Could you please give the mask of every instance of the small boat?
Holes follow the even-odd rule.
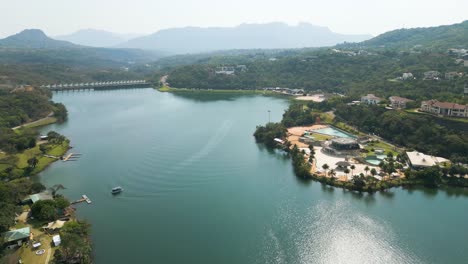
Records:
[[[111,193],[113,194],[117,194],[123,191],[123,188],[119,186],[117,187],[112,188]]]

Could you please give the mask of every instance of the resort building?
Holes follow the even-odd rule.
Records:
[[[29,195],[26,199],[22,201],[23,204],[32,203],[34,204],[35,203],[38,201],[43,200],[53,200],[53,195],[46,191],[40,193]]]
[[[406,98],[395,96],[391,96],[390,98],[389,96],[390,103],[392,107],[393,108],[398,109],[402,109],[406,108],[406,105],[409,101],[410,102],[414,101]]]
[[[428,72],[424,72],[424,80],[438,80],[440,75],[440,72],[436,71],[426,71]]]
[[[335,138],[330,141],[325,143],[324,144],[323,151],[325,153],[337,156],[358,156],[359,154],[360,146],[357,141],[356,139],[350,138]]]
[[[368,95],[361,97],[361,102],[370,105],[374,105],[380,103],[383,99],[378,97],[373,94],[368,94]]]
[[[30,227],[27,227],[23,228],[9,231],[2,234],[2,238],[3,240],[4,246],[16,246],[16,245],[20,246],[25,242],[29,241],[30,237]]]
[[[441,157],[430,156],[416,151],[412,151],[414,152],[406,152],[406,154],[408,158],[409,164],[411,167],[416,169],[429,167],[443,165],[441,164],[450,162],[449,160]]]
[[[235,72],[235,68],[233,67],[226,67],[222,66],[224,67],[218,67],[215,72],[217,74],[233,75]]]
[[[402,78],[402,80],[414,79],[414,77],[412,73],[403,73]]]
[[[467,118],[468,116],[468,105],[463,105],[454,103],[446,102],[440,102],[436,100],[430,100],[428,101],[423,101],[421,104],[421,111],[443,116],[454,117],[463,117]]]
[[[463,75],[463,73],[453,72],[448,72],[446,73],[445,74],[445,79],[452,80],[457,77],[462,77]]]

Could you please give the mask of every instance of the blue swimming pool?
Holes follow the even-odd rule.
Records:
[[[349,138],[354,138],[356,137],[352,135],[344,132],[333,127],[329,127],[325,128],[319,129],[312,131],[314,132],[328,135],[336,137]]]

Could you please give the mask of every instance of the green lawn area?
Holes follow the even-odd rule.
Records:
[[[16,156],[18,159],[16,166],[19,168],[26,168],[28,165],[27,160],[33,158],[33,157],[41,155],[41,152],[39,148],[39,145],[34,146],[36,147],[23,151],[22,153],[16,154]]]
[[[47,150],[47,154],[59,157],[59,156],[63,156],[68,150],[69,146],[69,142],[67,141],[65,142],[64,142],[60,145],[55,146],[55,147],[48,151]]]
[[[449,117],[442,117],[438,116],[428,113],[421,112],[417,111],[419,109],[409,109],[405,110],[407,113],[421,115],[426,115],[434,117],[441,119],[442,119],[459,122],[468,123],[468,118]]]
[[[34,241],[42,243],[38,249],[32,249],[32,247],[28,247],[24,246],[18,249],[18,253],[23,263],[45,263],[49,251],[50,249],[50,257],[49,261],[53,259],[53,256],[56,249],[55,247],[52,247],[52,236],[51,236],[33,228],[32,231],[34,235]],[[40,249],[44,249],[47,251],[41,255],[36,255],[35,252]]]
[[[325,141],[330,139],[333,137],[326,135],[317,133],[313,133],[312,135],[315,140],[320,141]]]
[[[364,148],[366,149],[370,152],[365,156],[371,156],[376,154],[370,149],[383,149],[385,155],[389,152],[391,152],[395,157],[398,153],[399,155],[399,152],[395,150],[395,147],[389,144],[382,142],[379,141],[378,143],[370,143]]]
[[[56,121],[58,120],[54,117],[49,117],[45,119],[44,119],[39,122],[34,123],[25,125],[24,127],[27,128],[34,128],[43,126],[58,122]]]

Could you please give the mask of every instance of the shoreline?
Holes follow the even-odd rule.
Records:
[[[251,95],[249,94],[261,95],[291,99],[295,99],[293,98],[287,98],[288,96],[289,95],[280,94],[275,92],[256,89],[236,89],[238,90],[228,89],[224,90],[218,89],[207,89],[185,88],[175,88],[166,86],[162,86],[164,87],[154,88],[160,92],[164,92],[185,93],[207,93],[220,94],[218,93],[224,94],[244,94]]]

